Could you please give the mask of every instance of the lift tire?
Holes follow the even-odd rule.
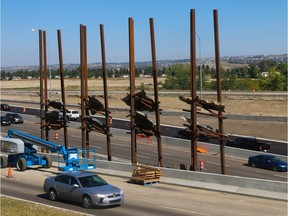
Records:
[[[27,162],[25,158],[19,158],[16,163],[16,166],[19,171],[25,171],[27,168]]]
[[[50,168],[52,165],[52,160],[50,156],[43,156],[43,160],[47,161],[46,162],[46,165],[43,165],[44,168]]]
[[[8,160],[6,156],[1,156],[1,168],[6,168],[8,165]]]

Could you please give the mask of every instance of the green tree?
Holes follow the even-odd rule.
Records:
[[[178,89],[185,90],[189,89],[190,85],[190,66],[186,64],[177,64],[169,67],[168,71],[165,73],[167,74],[165,82],[163,85],[164,88],[169,89]]]
[[[264,77],[260,78],[259,83],[260,87],[262,90],[273,91],[283,91],[287,90],[287,77],[286,77],[282,74],[281,73],[276,71],[276,67],[273,67],[269,72],[269,73],[268,77]]]

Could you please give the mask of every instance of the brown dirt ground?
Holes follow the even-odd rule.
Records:
[[[225,106],[225,113],[232,114],[258,115],[277,116],[287,116],[287,97],[282,98],[266,95],[268,96],[264,98],[252,97],[247,98],[227,97],[223,97],[223,103]],[[224,122],[224,132],[230,134],[230,133],[253,136],[270,139],[274,139],[287,141],[287,122],[256,121],[238,120],[232,120],[226,119]],[[35,93],[29,93],[28,89],[39,89],[39,80],[24,80],[20,81],[1,81],[1,99],[32,101],[39,102],[39,96]],[[109,96],[109,107],[126,108],[128,112],[112,112],[111,116],[114,118],[125,118],[129,111],[129,108],[121,99],[127,95],[121,90],[127,90],[129,85],[129,79],[113,79],[108,81],[108,90],[114,91]],[[189,109],[189,105],[179,100],[177,96],[167,94],[159,96],[160,106],[163,110],[180,111],[183,109]],[[178,116],[163,116],[161,118],[161,124],[165,124],[181,126],[186,122]],[[80,85],[80,80],[67,79],[65,82],[66,90],[78,90]],[[198,118],[197,120],[199,124],[208,124],[216,128],[218,127],[218,123],[217,118]],[[103,81],[99,79],[92,79],[88,81],[88,86],[93,86],[93,88],[89,88],[89,90],[102,90]],[[52,85],[53,95],[52,100],[60,100],[61,99],[59,94],[55,94],[55,90],[60,91],[60,80],[52,80]],[[80,97],[73,95],[66,95],[66,101],[67,105],[75,105],[80,103]],[[139,87],[141,83],[144,83],[148,90],[153,82],[152,78],[138,78],[136,81],[136,87]],[[204,95],[204,99],[215,100],[214,96]],[[154,115],[149,115],[149,119],[155,122]],[[163,82],[162,77],[158,82]],[[153,94],[148,96],[153,98]],[[26,91],[19,92],[21,89]]]

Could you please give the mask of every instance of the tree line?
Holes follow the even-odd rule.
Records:
[[[287,63],[278,63],[272,60],[265,60],[258,63],[251,63],[246,66],[237,67],[229,69],[225,69],[221,66],[222,88],[224,90],[255,90],[278,91],[287,91]],[[163,84],[163,88],[170,89],[188,90],[190,87],[190,64],[176,64],[168,67],[162,67],[158,68],[157,73],[158,76],[166,75],[166,79]],[[200,89],[200,81],[202,77],[202,90],[217,90],[216,69],[207,65],[202,64],[197,67],[197,89]],[[39,78],[39,70],[19,70],[15,72],[11,72],[1,71],[1,80],[7,79],[10,80],[14,77],[19,77],[22,79],[29,77],[37,79]],[[107,75],[109,78],[116,77],[122,77],[125,75],[129,75],[129,68],[118,68],[116,69],[107,69]],[[103,73],[102,68],[88,68],[88,78],[102,78]],[[136,67],[135,74],[136,76],[145,75],[151,76],[153,71],[152,67]],[[66,77],[73,78],[80,78],[80,66],[66,71],[64,73]],[[48,70],[48,77],[55,78],[60,76],[59,70]],[[201,71],[202,76],[199,75]]]
[[[251,63],[247,66],[238,67],[230,69],[225,69],[222,67],[220,68],[221,72],[221,77],[222,79],[221,84],[222,90],[253,90],[276,91],[287,91],[287,63],[278,63],[275,61],[269,60],[265,60],[257,64],[255,63]],[[173,89],[188,90],[190,87],[190,65],[184,64],[179,64],[170,66],[166,73],[166,80],[163,87],[167,89]],[[202,77],[202,90],[217,90],[216,69],[207,65],[202,65],[197,67],[197,75],[196,77],[197,89],[200,89],[200,78]],[[199,75],[201,70],[202,76]]]

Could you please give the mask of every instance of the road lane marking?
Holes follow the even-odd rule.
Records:
[[[125,147],[126,146],[122,144],[110,143],[115,146]]]
[[[286,179],[288,178],[287,176],[283,176],[275,174],[272,176],[279,177]]]
[[[204,161],[209,164],[221,166],[221,164],[207,161]],[[229,165],[225,165],[227,167],[231,167]]]
[[[170,156],[174,156],[172,154],[166,153],[162,153],[162,155]],[[156,152],[155,150],[154,153],[158,154],[157,150]]]
[[[149,159],[151,157],[149,157],[142,155],[137,155],[137,157]]]
[[[209,214],[198,212],[188,210],[176,208],[165,206],[159,206],[160,208],[164,208],[172,210],[177,211],[183,212],[191,214],[204,215],[209,216],[212,214]]]

